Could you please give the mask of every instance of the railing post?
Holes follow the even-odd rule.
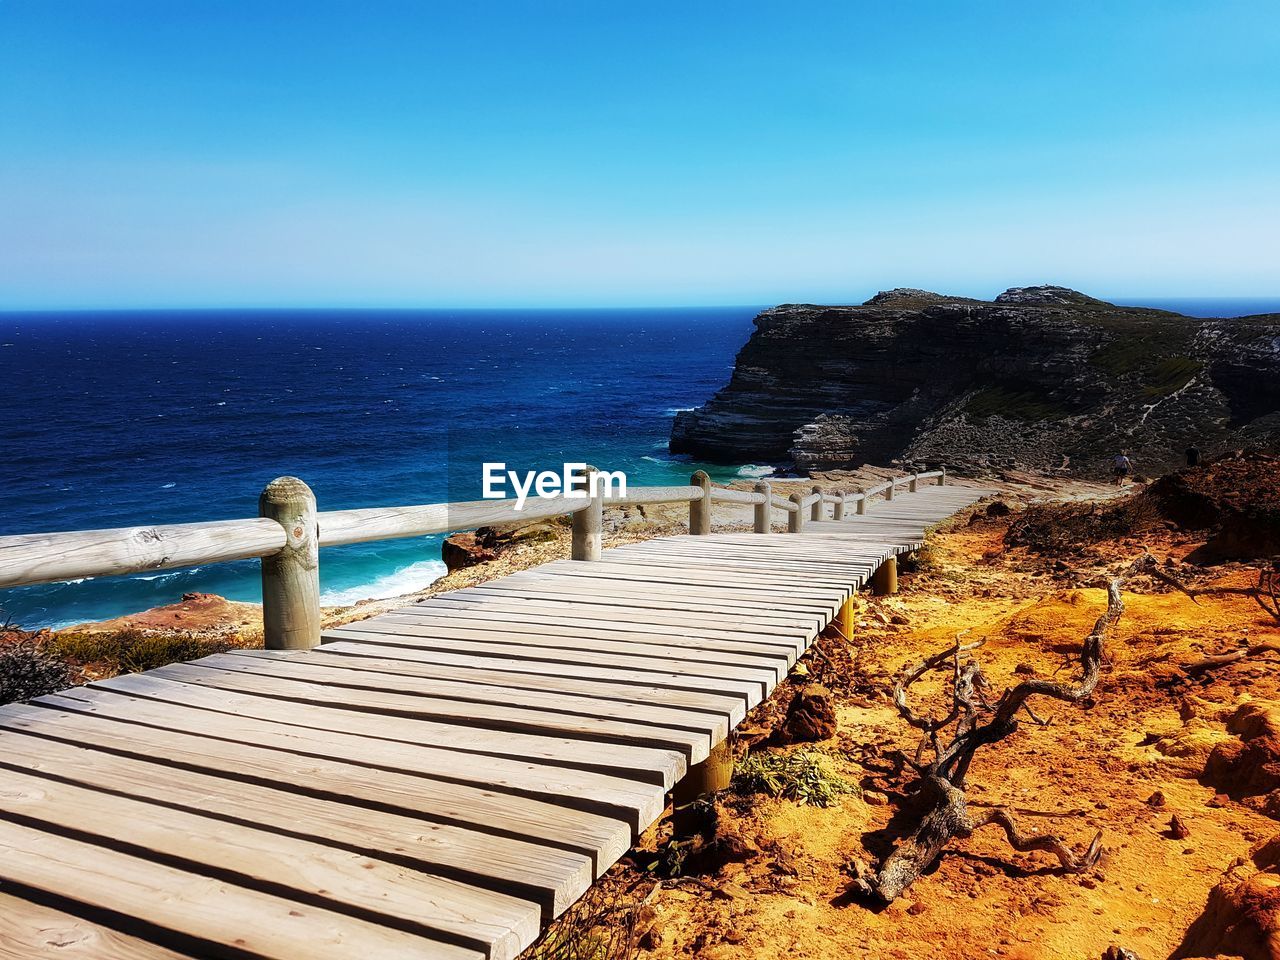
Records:
[[[890,478],[889,485],[885,491],[885,497],[886,501],[892,501],[894,497],[896,485],[896,478]]]
[[[859,515],[863,515],[867,512],[868,504],[867,487],[864,486],[859,489],[860,496],[861,495],[856,507],[856,513]]]
[[[819,522],[822,518],[824,503],[822,499],[822,491],[820,487],[814,486],[811,492],[818,495],[818,499],[812,504],[811,509],[810,520]]]
[[[598,468],[587,464],[582,474],[590,501],[586,508],[575,512],[571,515],[571,559],[578,561],[597,561],[601,558],[603,521],[603,486],[596,483],[594,493],[591,485]]]
[[[850,596],[844,599],[835,619],[835,626],[843,635],[845,639],[851,639],[854,631],[855,613],[855,606],[853,592]]]
[[[944,465],[941,469],[941,473],[937,479],[937,486],[945,486],[946,478],[946,469]]]
[[[285,529],[286,543],[280,552],[261,559],[264,646],[271,650],[309,649],[319,644],[321,627],[318,566],[318,532],[315,496],[307,484],[295,477],[286,476],[275,479],[264,488],[259,500],[259,516],[277,521]]]
[[[788,533],[800,533],[803,529],[804,522],[802,500],[803,502],[803,495],[797,492],[792,494],[790,499],[796,506],[796,510],[788,512]]]
[[[754,532],[767,534],[771,532],[771,485],[766,481],[761,480],[756,483],[754,487],[755,492],[763,495],[765,499],[763,503],[754,504]]]
[[[918,479],[917,474],[913,472],[910,477],[908,491],[912,493],[917,492],[917,483]]]
[[[699,818],[693,804],[700,799],[708,797],[728,788],[732,779],[734,764],[733,754],[727,739],[711,748],[707,759],[690,767],[685,776],[674,785],[672,793],[673,816],[672,821],[675,837],[686,837],[697,831]]]
[[[871,584],[873,594],[879,596],[892,595],[898,593],[897,576],[897,555],[886,558],[872,575]]]
[[[694,473],[691,478],[691,485],[701,487],[704,495],[699,499],[690,501],[690,510],[689,533],[695,535],[705,535],[711,533],[711,482],[709,476],[705,471],[699,470]]]
[[[833,505],[833,520],[839,521],[844,519],[845,497],[846,495],[844,491],[838,491],[836,495],[838,498],[837,502]]]

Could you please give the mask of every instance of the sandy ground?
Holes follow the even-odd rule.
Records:
[[[863,789],[826,809],[762,796],[722,801],[720,829],[745,840],[759,853],[702,877],[667,879],[653,889],[642,923],[644,952],[656,958],[934,957],[1099,958],[1110,945],[1124,946],[1146,960],[1174,953],[1225,870],[1257,841],[1277,834],[1276,821],[1198,781],[1212,746],[1230,738],[1224,724],[1241,701],[1278,699],[1275,663],[1247,660],[1189,683],[1178,667],[1251,638],[1280,640],[1276,624],[1246,596],[1190,597],[1145,583],[1124,593],[1126,612],[1109,646],[1109,665],[1091,705],[1042,702],[1036,707],[1048,726],[1025,723],[1012,737],[979,753],[971,778],[971,804],[1011,805],[1025,830],[1057,833],[1081,850],[1100,829],[1105,851],[1099,867],[1084,876],[1064,875],[1047,853],[1015,854],[994,827],[957,842],[938,867],[887,908],[869,909],[847,895],[852,861],[875,863],[899,836],[905,778],[891,775],[895,750],[914,747],[917,739],[890,703],[891,680],[904,665],[949,646],[958,633],[987,640],[979,655],[995,693],[1027,674],[1062,680],[1072,678],[1079,647],[1106,603],[1103,589],[1069,585],[1099,571],[1045,570],[1043,561],[1001,548],[1005,523],[986,520],[934,536],[924,572],[906,575],[898,598],[866,599],[851,652],[855,668],[837,684],[839,732],[816,747],[830,770]],[[619,883],[633,883],[670,831],[665,821],[643,838],[636,857],[614,869]],[[1193,542],[1144,543],[1158,558],[1186,553]],[[780,713],[775,702],[746,721],[767,728]],[[1190,833],[1176,840],[1168,828],[1175,813]],[[1233,571],[1221,583],[1251,584],[1245,571]],[[920,683],[914,702],[928,704],[930,687]]]

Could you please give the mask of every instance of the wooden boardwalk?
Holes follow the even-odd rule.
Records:
[[[559,561],[326,632],[324,645],[308,651],[243,651],[125,676],[0,709],[0,957],[167,958],[178,956],[312,958],[513,958],[625,851],[664,810],[666,792],[770,692],[847,599],[887,557],[918,547],[925,528],[977,500],[985,490],[931,485],[843,521],[809,521],[800,535],[719,534],[661,538],[605,551],[596,562]]]

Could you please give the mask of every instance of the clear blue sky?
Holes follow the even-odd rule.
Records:
[[[185,0],[0,0],[0,307],[183,305],[611,305],[847,301],[898,284],[987,296],[1015,283],[1060,282],[1099,295],[1280,295],[1280,3],[1257,2],[986,2],[480,3]]]

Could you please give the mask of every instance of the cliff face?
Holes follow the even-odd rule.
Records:
[[[1196,319],[1164,311],[1116,306],[1061,287],[1012,288],[990,302],[901,289],[879,294],[860,306],[783,305],[763,312],[755,320],[756,331],[738,355],[731,381],[702,407],[676,416],[669,449],[720,462],[792,462],[800,469],[825,469],[902,460],[980,467],[1019,466],[1036,470],[1104,471],[1117,451],[1127,451],[1141,473],[1179,464],[1188,445],[1206,452],[1250,444],[1280,450],[1280,314],[1218,320]]]

